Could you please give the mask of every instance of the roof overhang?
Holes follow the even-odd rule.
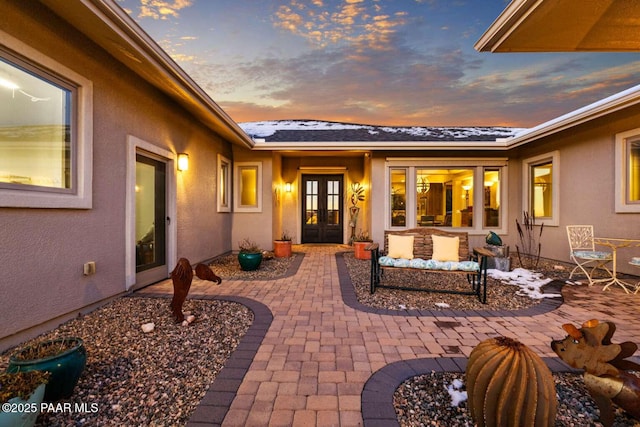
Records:
[[[149,35],[145,33],[129,15],[113,0],[40,0],[49,8],[80,31],[145,80],[172,98],[210,129],[232,143],[249,148],[253,148],[253,141],[174,61]]]
[[[513,0],[476,43],[475,49],[482,52],[562,52],[585,51],[640,51],[640,0]]]

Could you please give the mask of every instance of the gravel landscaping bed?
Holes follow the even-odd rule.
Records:
[[[475,296],[439,293],[408,291],[378,288],[374,294],[370,294],[370,261],[356,259],[352,253],[346,252],[344,257],[358,300],[363,304],[371,307],[387,309],[470,310],[513,310],[526,308],[539,304],[539,300],[517,295],[518,287],[504,284],[497,280],[487,277],[487,304],[482,304]],[[449,274],[427,273],[421,271],[412,272],[407,270],[398,273],[386,270],[383,282],[387,284],[410,286],[414,284],[426,283],[431,288],[471,290],[463,275]],[[444,303],[449,306],[437,305]]]
[[[460,403],[456,406],[451,405],[452,400],[447,389],[457,379],[464,381],[464,373],[448,373],[432,373],[414,377],[404,382],[396,391],[394,397],[394,404],[400,426],[405,427],[439,426],[446,427],[472,427],[474,423],[469,413],[466,401]],[[558,406],[555,427],[570,427],[603,426],[598,420],[599,410],[586,389],[581,374],[554,374],[558,399]],[[638,422],[618,409],[614,423],[614,427],[640,426]]]
[[[291,257],[285,258],[265,257],[256,271],[243,271],[240,267],[237,256],[237,254],[229,254],[218,257],[211,261],[209,264],[214,273],[224,279],[239,280],[269,280],[281,277],[288,273],[290,268],[294,262],[298,261],[298,257],[302,257],[303,254],[295,254]]]
[[[243,305],[227,301],[186,299],[183,310],[194,315],[197,319],[187,327],[174,323],[169,307],[170,299],[123,297],[86,315],[65,323],[54,330],[19,346],[17,350],[37,341],[63,336],[74,336],[83,338],[88,355],[87,364],[72,397],[61,403],[84,404],[89,408],[96,407],[96,412],[45,412],[39,416],[37,426],[82,426],[110,425],[133,426],[143,425],[164,426],[184,425],[225,363],[253,321],[253,313]],[[4,371],[14,349],[0,355],[0,370]],[[149,333],[143,333],[140,326],[149,322],[155,323],[155,329]]]

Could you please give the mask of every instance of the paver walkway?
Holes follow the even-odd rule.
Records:
[[[270,311],[273,317],[271,323],[260,323],[265,331],[263,340],[255,344],[256,354],[243,370],[237,360],[238,370],[228,369],[231,384],[234,372],[242,372],[241,378],[236,378],[237,393],[219,394],[218,404],[227,397],[223,426],[330,426],[386,425],[383,419],[376,423],[363,416],[363,409],[370,410],[363,402],[365,383],[378,371],[395,362],[411,361],[408,366],[423,358],[446,361],[464,360],[479,341],[498,335],[515,337],[544,357],[556,357],[549,347],[550,339],[564,337],[561,325],[565,323],[579,324],[591,318],[614,321],[618,327],[613,342],[632,341],[640,344],[640,295],[628,295],[617,289],[605,292],[597,287],[564,287],[565,302],[554,310],[531,316],[498,316],[494,313],[470,312],[458,313],[454,316],[438,315],[417,316],[400,313],[383,314],[359,310],[343,302],[335,253],[348,250],[345,246],[303,246],[295,246],[296,251],[306,253],[296,275],[275,280],[251,281],[226,280],[219,287],[195,278],[188,297],[237,297],[256,301],[260,317]],[[166,281],[141,290],[137,294],[171,294],[171,281]],[[198,425],[202,420],[213,426],[217,422],[199,418],[189,424]],[[208,412],[196,411],[201,415]]]

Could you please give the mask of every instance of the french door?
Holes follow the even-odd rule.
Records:
[[[302,175],[302,216],[303,220],[302,231],[302,243],[343,243],[343,175]]]
[[[167,277],[167,226],[170,219],[167,215],[167,204],[166,197],[167,191],[166,176],[167,162],[136,153],[135,210],[136,260],[136,284],[152,283]]]

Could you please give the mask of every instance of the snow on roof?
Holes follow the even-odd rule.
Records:
[[[499,139],[512,137],[527,129],[522,128],[500,127],[482,127],[478,126],[464,127],[402,127],[380,126],[309,120],[277,120],[239,123],[240,127],[250,136],[255,139],[263,139],[267,142],[339,141],[494,141]]]

